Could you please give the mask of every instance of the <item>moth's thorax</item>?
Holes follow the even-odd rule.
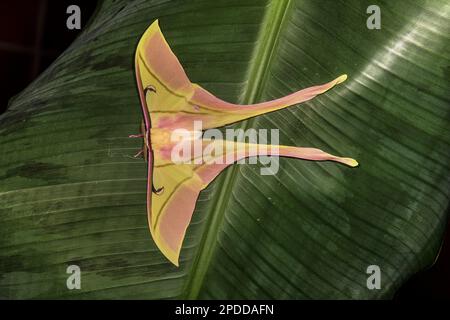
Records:
[[[157,128],[150,128],[150,140],[152,149],[156,149],[173,145],[181,143],[190,142],[196,140],[201,139],[202,133],[201,131],[188,130],[184,128],[175,129]]]
[[[160,146],[168,145],[170,142],[171,138],[171,134],[170,130],[158,128],[151,128],[150,131],[150,139],[152,147],[153,148]]]

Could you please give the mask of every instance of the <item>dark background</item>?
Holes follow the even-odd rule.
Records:
[[[85,26],[95,9],[97,1],[89,0],[68,1],[64,0],[55,1],[41,0],[1,0],[0,5],[0,79],[1,83],[0,100],[0,114],[6,110],[9,99],[18,93],[23,89],[55,60],[70,44],[79,34],[80,30],[68,30],[66,26],[67,17],[66,10],[68,6],[74,4],[79,6],[81,10],[81,27]],[[433,267],[414,276],[399,290],[395,298],[397,300],[422,299],[450,299],[450,233],[446,232],[445,240],[439,258]]]

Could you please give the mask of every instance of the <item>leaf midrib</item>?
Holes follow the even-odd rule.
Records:
[[[273,57],[278,45],[278,36],[282,29],[286,17],[291,7],[291,0],[276,0],[271,2],[268,6],[262,22],[258,37],[257,45],[252,55],[247,74],[247,82],[240,99],[242,104],[250,104],[259,102],[266,86],[270,68]],[[198,249],[196,258],[191,267],[190,274],[184,291],[184,296],[189,299],[197,299],[199,294],[215,248],[217,235],[226,211],[227,205],[231,198],[233,186],[239,171],[238,166],[231,166],[217,182],[217,191],[211,205],[212,212],[206,223],[206,227]],[[238,128],[245,130],[253,126],[255,119],[254,118],[241,122]]]

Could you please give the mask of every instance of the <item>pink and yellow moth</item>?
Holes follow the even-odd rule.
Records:
[[[186,231],[192,217],[200,191],[206,188],[230,163],[192,161],[188,163],[177,163],[172,160],[171,154],[175,145],[181,142],[171,139],[173,131],[183,129],[192,134],[181,143],[199,143],[202,148],[217,144],[220,151],[215,153],[214,157],[232,156],[237,161],[254,155],[279,156],[320,161],[335,161],[354,167],[358,165],[357,160],[332,155],[316,148],[287,146],[253,145],[249,143],[206,139],[194,131],[194,121],[201,121],[203,129],[216,128],[307,101],[346,80],[347,76],[343,75],[327,83],[307,88],[275,100],[249,105],[239,105],[223,101],[198,85],[190,81],[179,61],[172,51],[162,33],[156,19],[144,33],[138,44],[135,57],[135,67],[137,83],[143,115],[141,129],[144,146],[142,151],[148,164],[147,203],[148,224],[152,238],[162,253],[175,265],[179,266],[179,256]],[[252,147],[257,147],[256,154],[249,152]]]

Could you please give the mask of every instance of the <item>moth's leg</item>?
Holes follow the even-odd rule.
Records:
[[[141,133],[139,134],[134,134],[127,136],[130,138],[143,138],[144,140],[144,144],[143,148],[138,151],[133,157],[136,158],[143,154],[146,151],[147,143],[145,127],[143,121],[142,122],[140,128]],[[144,155],[145,157],[145,154]]]
[[[142,155],[144,151],[144,149],[139,150],[133,157],[136,158]]]
[[[129,135],[129,138],[142,138],[145,136],[142,134],[132,134],[134,135]],[[136,158],[143,154],[144,150],[144,148],[140,149],[133,157]]]
[[[144,138],[144,135],[142,134],[133,134],[128,136],[130,138]],[[140,149],[133,157],[135,158],[139,157],[144,151],[144,148]]]

